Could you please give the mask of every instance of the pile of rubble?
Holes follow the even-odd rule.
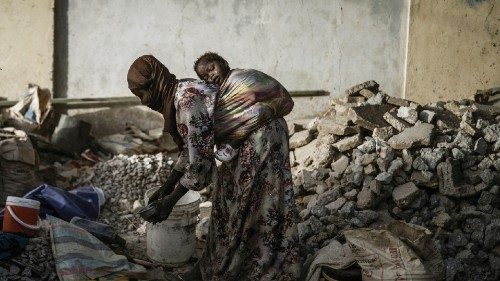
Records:
[[[342,241],[342,230],[365,227],[376,227],[393,220],[401,220],[423,226],[433,231],[436,244],[445,262],[447,280],[498,280],[500,273],[500,108],[476,103],[469,100],[431,103],[423,106],[410,101],[389,96],[379,90],[379,85],[372,80],[346,90],[347,96],[333,101],[328,111],[305,127],[298,124],[290,124],[290,146],[294,151],[294,184],[296,191],[296,201],[300,211],[299,235],[307,253],[311,254],[328,244],[333,238]]]
[[[58,279],[55,267],[55,262],[52,253],[49,229],[47,224],[43,224],[43,228],[39,232],[37,237],[30,239],[25,251],[14,259],[15,260],[9,262],[9,265],[4,267],[0,266],[0,280],[19,280],[23,281],[36,280],[45,280],[50,281]]]
[[[165,181],[171,170],[174,163],[172,159],[164,154],[158,153],[159,154],[149,155],[145,154],[128,156],[124,155],[119,155],[107,161],[97,163],[95,166],[82,170],[83,173],[78,181],[78,185],[91,185],[102,188],[106,197],[106,203],[101,211],[100,218],[101,221],[114,227],[119,233],[133,235],[136,231],[143,235],[145,232],[145,223],[136,212],[144,205],[143,201],[145,192],[150,189],[160,187]]]

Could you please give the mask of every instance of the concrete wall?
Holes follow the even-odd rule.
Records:
[[[467,98],[472,96],[476,90],[500,86],[500,33],[500,1],[490,0],[442,0],[438,1],[418,0],[412,0],[409,30],[409,42],[406,93],[406,98],[421,102]]]
[[[126,83],[126,73],[131,62],[141,54],[150,53],[156,56],[179,77],[195,77],[192,65],[195,59],[204,52],[210,50],[215,51],[226,57],[232,67],[259,69],[276,78],[290,90],[307,90],[324,89],[336,96],[354,84],[371,79],[377,80],[390,95],[402,96],[409,0],[312,0],[308,1],[290,0],[269,1],[261,0],[141,0],[116,0],[100,1],[58,0],[63,12],[58,12],[57,21],[63,23],[56,34],[68,37],[58,40],[58,54],[67,54],[67,60],[60,58],[56,64],[57,95],[71,97],[129,96]],[[328,98],[299,98],[293,113],[296,117],[316,114],[327,105]]]
[[[19,97],[27,88],[28,83],[35,83],[44,88],[52,89],[53,48],[54,20],[54,15],[53,10],[54,4],[54,0],[26,0],[22,1],[14,0],[0,0],[0,97],[4,97],[16,101]]]

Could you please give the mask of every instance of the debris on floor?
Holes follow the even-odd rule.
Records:
[[[380,280],[375,277],[367,279],[366,272],[376,273],[387,268],[370,268],[360,255],[371,256],[375,252],[391,260],[380,261],[383,266],[395,267],[396,274],[407,274],[409,269],[430,278],[452,281],[471,280],[498,280],[500,274],[500,108],[470,100],[439,102],[423,105],[384,94],[375,81],[368,81],[348,89],[345,97],[334,99],[323,115],[314,118],[289,123],[291,155],[296,204],[300,212],[298,228],[307,280]],[[99,206],[97,221],[109,226],[126,241],[126,249],[111,246],[109,254],[123,255],[124,263],[133,259],[146,260],[146,224],[136,212],[145,206],[144,195],[147,190],[160,187],[169,175],[176,159],[176,145],[160,130],[142,131],[130,123],[124,132],[99,138],[63,151],[43,136],[5,128],[1,129],[1,143],[17,134],[33,142],[34,161],[29,161],[30,171],[45,183],[57,186],[65,193],[78,187],[89,186],[100,188],[103,194],[92,206]],[[43,228],[36,237],[30,239],[25,251],[10,262],[0,262],[0,280],[58,280],[47,222]],[[200,220],[196,228],[198,248],[194,258],[199,257],[207,234],[211,211],[210,188],[201,191]],[[375,237],[399,242],[398,246],[375,246]],[[0,157],[1,177],[5,177],[4,158],[4,153]],[[36,188],[38,184],[26,190],[15,189],[18,197]],[[76,131],[82,131],[79,122],[69,122]],[[420,236],[410,235],[408,229],[417,229]],[[0,184],[0,195],[8,191]],[[184,271],[192,263],[175,270]],[[405,265],[405,271],[398,271],[401,264]],[[84,136],[89,129],[83,125]]]
[[[336,239],[344,243],[344,230],[368,227],[375,228],[395,220],[401,220],[425,227],[432,231],[438,250],[443,257],[446,268],[446,280],[496,280],[500,275],[500,241],[498,237],[500,226],[499,192],[500,182],[500,108],[476,103],[470,100],[439,102],[423,105],[406,100],[389,96],[379,90],[377,82],[369,81],[349,89],[345,98],[334,99],[328,111],[320,117],[317,129],[310,129],[307,134],[297,130],[291,138],[296,140],[293,165],[296,202],[300,210],[299,236],[306,252],[312,255]],[[300,139],[294,138],[299,133]]]

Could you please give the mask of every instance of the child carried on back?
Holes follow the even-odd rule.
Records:
[[[214,115],[215,135],[218,148],[215,155],[218,160],[225,162],[232,160],[238,153],[238,149],[245,139],[255,130],[275,119],[279,119],[291,112],[294,104],[288,92],[278,81],[262,72],[252,69],[230,69],[227,61],[217,54],[208,52],[201,56],[194,64],[194,68],[198,76],[206,82],[218,85],[220,89],[218,95]]]

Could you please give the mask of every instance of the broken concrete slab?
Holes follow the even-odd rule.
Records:
[[[312,135],[310,131],[308,130],[305,130],[294,133],[290,138],[289,141],[290,149],[294,149],[300,147],[301,147],[311,142],[312,138]]]
[[[407,100],[401,98],[390,96],[389,95],[386,102],[393,105],[402,107],[406,106],[406,107],[410,105],[410,102]]]
[[[403,209],[404,209],[408,207],[412,204],[415,199],[417,199],[422,191],[412,182],[409,182],[402,185],[400,185],[394,188],[392,195],[392,197],[397,206]]]
[[[393,108],[393,105],[383,104],[381,105],[363,105],[355,107],[350,108],[348,112],[348,116],[355,124],[372,131],[376,128],[386,127],[390,125],[384,120],[383,115],[387,112]]]
[[[359,94],[367,99],[368,99],[374,96],[375,94],[371,90],[367,89],[363,89],[359,91]]]
[[[388,142],[391,147],[395,149],[406,149],[418,146],[426,145],[430,145],[433,139],[434,129],[434,125],[426,123],[418,123],[414,126],[404,130],[400,133],[390,138]]]
[[[411,124],[410,124],[404,120],[397,117],[397,113],[394,111],[388,111],[390,112],[386,112],[383,116],[384,120],[397,130],[401,132],[402,131],[407,128],[411,127]]]
[[[362,139],[360,134],[357,134],[352,136],[346,137],[335,143],[333,146],[334,147],[341,152],[343,152],[354,148],[362,144]]]
[[[359,94],[360,91],[364,89],[367,89],[373,92],[378,92],[379,86],[379,85],[376,81],[372,80],[370,80],[354,86],[346,90],[345,93],[348,96],[353,96]]]
[[[448,159],[444,162],[441,162],[437,167],[437,171],[439,183],[439,190],[441,194],[452,197],[460,198],[473,196],[477,194],[486,189],[488,185],[481,183],[475,186],[467,183],[464,181],[459,168],[458,165],[454,164]]]
[[[354,134],[359,133],[359,127],[355,126],[349,126],[338,124],[334,121],[336,120],[328,119],[325,118],[320,120],[320,122],[318,126],[318,130],[320,134],[332,134],[340,136],[350,135]]]

